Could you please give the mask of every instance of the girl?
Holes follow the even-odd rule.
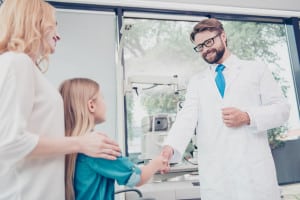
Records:
[[[93,158],[83,154],[74,154],[66,156],[66,200],[89,200],[93,199],[102,200],[114,200],[114,184],[115,180],[121,185],[125,185],[130,187],[142,185],[151,178],[151,176],[157,171],[167,166],[162,156],[159,156],[149,162],[149,164],[140,169],[140,168],[136,166],[125,157],[118,157],[117,160],[107,160],[100,158]],[[105,121],[106,108],[101,94],[99,86],[95,81],[85,78],[77,78],[66,80],[60,87],[60,92],[64,100],[65,120],[65,130],[66,136],[81,136],[87,134],[92,134],[95,124],[101,123]]]

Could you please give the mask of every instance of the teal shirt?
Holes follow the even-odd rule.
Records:
[[[100,158],[94,158],[87,156],[83,154],[78,154],[76,162],[75,172],[74,179],[74,187],[76,200],[114,200],[114,185],[116,180],[119,185],[125,185],[131,187],[135,186],[136,184],[140,182],[140,178],[141,170],[133,163],[126,157],[119,157],[115,160],[108,160]]]

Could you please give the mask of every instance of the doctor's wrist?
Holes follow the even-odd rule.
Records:
[[[249,125],[250,125],[250,118],[248,113],[247,112],[243,112],[243,120],[244,124]]]

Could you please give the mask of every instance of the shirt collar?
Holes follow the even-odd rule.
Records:
[[[234,67],[237,63],[238,58],[237,57],[237,56],[232,54],[222,63],[226,68],[224,69],[229,69]],[[220,64],[212,64],[210,67],[210,69],[215,71],[216,67]]]

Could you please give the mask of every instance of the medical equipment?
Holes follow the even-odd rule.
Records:
[[[141,155],[141,159],[145,160],[149,160],[158,155],[161,151],[162,146],[165,138],[174,121],[174,116],[173,116],[169,114],[155,114],[157,115],[153,115],[143,118],[142,123],[143,135],[141,138],[141,144],[142,150]]]
[[[140,89],[135,85],[139,85],[139,86],[147,84],[153,85],[150,87],[150,89],[159,85],[173,86],[174,91],[175,93],[179,91],[180,90],[184,90],[184,88],[178,88],[180,87],[179,84],[178,76],[177,75],[169,76],[162,76],[144,75],[135,75],[137,76],[132,76],[128,77],[127,82],[124,89],[126,94],[126,92],[131,92],[133,88],[136,92],[138,95],[137,89]]]

